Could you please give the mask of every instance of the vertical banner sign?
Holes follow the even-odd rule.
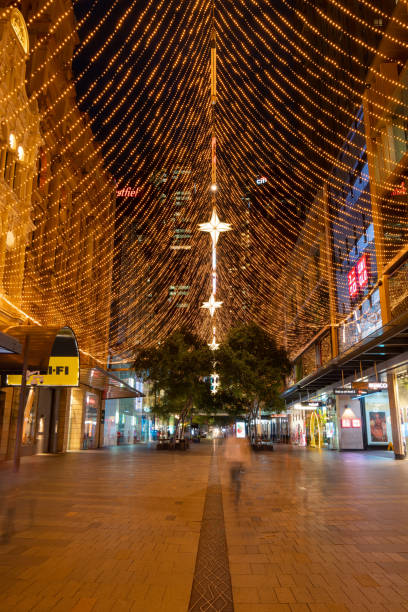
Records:
[[[348,284],[349,294],[351,298],[355,297],[358,291],[356,269],[354,266],[348,273]]]

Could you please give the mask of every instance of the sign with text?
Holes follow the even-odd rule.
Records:
[[[354,395],[355,393],[354,389],[350,388],[343,387],[335,389],[334,390],[334,394],[337,395]]]
[[[357,263],[357,271],[358,283],[360,288],[364,288],[368,283],[368,256],[365,252]]]
[[[43,374],[38,371],[27,371],[27,386],[33,386],[56,387],[75,387],[79,385],[79,357],[72,357],[51,356],[49,362],[47,373]],[[7,375],[7,384],[13,386],[20,386],[22,381],[22,374]]]
[[[353,298],[359,293],[359,289],[363,289],[368,285],[369,277],[369,256],[367,253],[363,253],[363,254],[357,262],[348,273],[347,277],[348,281],[348,288],[350,297]]]
[[[356,274],[356,269],[354,266],[348,273],[348,284],[349,294],[351,298],[355,297],[357,295],[358,291],[357,279]]]
[[[354,381],[352,384],[354,390],[359,390],[376,391],[385,390],[389,387],[388,386],[387,382],[377,381],[368,382],[364,381]]]

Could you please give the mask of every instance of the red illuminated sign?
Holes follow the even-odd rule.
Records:
[[[137,197],[137,196],[139,192],[139,188],[134,189],[130,187],[128,187],[117,190],[117,197]]]
[[[403,180],[400,184],[400,185],[395,187],[395,188],[391,193],[392,196],[402,195],[406,195],[407,193],[406,187],[405,185],[405,181]]]
[[[361,427],[361,423],[360,419],[352,419],[352,427],[355,428],[359,428]]]
[[[341,424],[342,428],[351,428],[351,419],[347,418],[343,418],[342,420],[341,418]]]
[[[367,255],[364,253],[360,259],[357,264],[357,269],[358,283],[360,287],[360,288],[364,288],[368,283],[368,264]]]
[[[356,272],[356,268],[354,267],[349,271],[348,276],[348,284],[349,294],[351,298],[355,297],[358,291],[357,279]]]
[[[357,295],[359,287],[361,289],[368,285],[369,271],[369,263],[368,254],[364,253],[358,261],[356,265],[349,271],[348,276],[348,284],[349,294],[352,299]]]

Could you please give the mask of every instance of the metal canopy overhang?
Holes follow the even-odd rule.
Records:
[[[21,354],[22,350],[22,346],[20,342],[19,342],[13,337],[0,331],[0,354]]]
[[[80,368],[80,383],[86,386],[102,391],[102,399],[140,398],[145,396],[141,392],[135,389],[111,373],[104,370],[98,367],[93,367],[89,368]]]
[[[37,370],[46,371],[48,367],[50,357],[54,347],[61,343],[69,348],[69,354],[79,355],[75,334],[69,327],[51,326],[21,325],[23,326],[12,326],[2,329],[0,333],[0,344],[1,338],[4,334],[14,340],[16,347],[20,348],[20,351],[15,353],[8,353],[0,352],[0,372],[7,373],[21,373],[23,368],[25,345],[26,339],[29,339],[27,355],[27,368],[30,370]]]
[[[379,364],[407,351],[408,347],[408,312],[404,314],[392,322],[375,331],[350,349],[310,375],[304,378],[295,385],[286,390],[281,396],[286,400],[292,400],[303,391],[316,391],[326,386],[342,381],[342,371],[345,378],[356,373],[359,378],[361,370],[365,370],[374,366],[374,363]]]

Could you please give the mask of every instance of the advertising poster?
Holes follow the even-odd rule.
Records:
[[[236,437],[239,438],[245,438],[245,422],[237,422],[236,425]]]
[[[388,441],[387,429],[386,420],[386,412],[369,412],[369,424],[370,430],[371,442],[380,442],[387,443]]]
[[[366,417],[367,441],[369,445],[387,445],[392,441],[391,420],[389,411],[388,396],[388,392],[380,392],[365,396],[364,400]]]

